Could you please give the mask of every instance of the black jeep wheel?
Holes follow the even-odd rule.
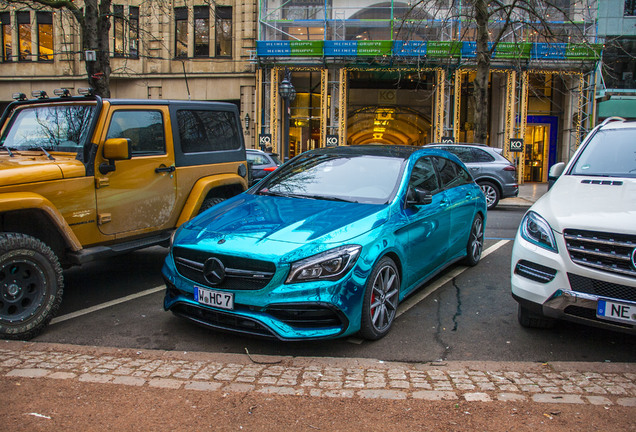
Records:
[[[214,198],[206,198],[203,202],[199,210],[199,214],[200,214],[206,210],[224,201],[226,199],[224,198],[220,198],[216,197]]]
[[[17,339],[28,340],[39,334],[42,330],[56,314],[62,300],[63,290],[63,278],[62,269],[58,259],[53,251],[42,241],[27,235],[16,233],[1,233],[0,238],[0,337],[8,339]]]

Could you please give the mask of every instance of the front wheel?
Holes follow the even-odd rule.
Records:
[[[483,249],[484,239],[484,228],[482,215],[476,215],[472,224],[466,249],[467,253],[463,263],[468,266],[475,266],[480,260]]]
[[[216,198],[206,198],[203,202],[199,210],[199,214],[200,214],[206,210],[224,201],[226,199],[224,198],[220,198],[214,197]]]
[[[393,260],[387,257],[383,257],[374,267],[367,281],[364,298],[360,333],[363,338],[370,340],[378,340],[388,333],[396,315],[399,298],[400,278],[397,268]]]
[[[518,321],[521,326],[528,328],[549,329],[554,327],[556,322],[554,319],[546,317],[542,315],[531,312],[527,309],[518,304]]]
[[[43,242],[33,237],[17,233],[1,233],[0,238],[0,337],[8,339],[17,339],[28,340],[38,335],[55,315],[62,301],[63,289],[63,278],[62,269],[58,259],[53,251]]]

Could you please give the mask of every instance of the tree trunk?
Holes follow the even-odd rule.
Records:
[[[477,62],[476,71],[476,75],[473,84],[475,106],[474,115],[474,142],[487,144],[488,136],[489,82],[491,55],[489,45],[488,20],[489,16],[488,11],[488,6],[486,0],[477,0],[474,2],[475,8],[475,20],[477,25],[476,58]]]
[[[82,28],[83,38],[83,50],[94,50],[96,53],[96,61],[86,61],[86,69],[88,76],[88,82],[91,87],[95,89],[95,93],[103,97],[110,97],[110,74],[109,37],[111,0],[102,0],[98,5],[98,0],[85,0],[84,25]]]

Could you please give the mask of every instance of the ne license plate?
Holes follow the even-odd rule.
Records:
[[[195,301],[201,304],[226,309],[232,310],[234,307],[234,297],[233,293],[221,292],[195,286],[194,293]]]
[[[623,322],[631,324],[636,324],[636,303],[618,302],[607,299],[599,299],[597,305],[597,317],[619,322]]]

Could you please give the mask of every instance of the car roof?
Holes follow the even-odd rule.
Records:
[[[350,155],[367,155],[393,157],[403,159],[407,159],[414,153],[424,148],[416,146],[396,145],[373,144],[367,144],[363,145],[351,145],[320,148],[313,151],[316,153]]]

